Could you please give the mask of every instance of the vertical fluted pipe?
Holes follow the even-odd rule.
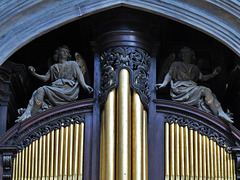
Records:
[[[46,175],[46,142],[47,144],[46,139],[46,135],[45,135],[41,138],[43,139],[42,150],[42,157],[43,155],[42,162],[42,177],[45,177]],[[30,154],[30,150],[29,148],[29,152]]]
[[[42,136],[39,140],[39,153],[38,168],[39,168],[38,173],[38,179],[40,180],[42,176],[41,177],[42,173],[42,160],[44,156],[42,152],[43,141],[43,137]]]
[[[105,127],[104,126],[106,135],[105,138],[105,150],[104,155],[105,153],[105,180],[114,180],[115,178],[115,89],[108,94],[108,98],[105,104]]]
[[[19,176],[19,153],[17,153],[16,160],[16,165],[15,176],[17,180]]]
[[[147,135],[147,113],[145,109],[143,112],[143,180],[148,180],[148,150]]]
[[[202,158],[203,162],[203,179],[206,180],[207,178],[207,154],[206,150],[207,150],[206,146],[206,142],[207,136],[202,136],[202,148],[203,160]]]
[[[63,146],[59,146],[59,142],[60,144],[59,140],[60,134],[60,130],[58,129],[54,132],[55,134],[55,142],[54,157],[55,155],[54,164],[54,178],[58,179],[56,178],[58,178],[59,162],[59,149],[63,148],[61,147]]]
[[[185,164],[186,166],[185,157],[185,152],[184,154],[185,150],[185,145],[184,140],[185,142],[184,133],[184,127],[181,126],[180,129],[180,162],[181,166],[180,164],[181,170],[181,179],[184,179],[186,177],[185,170]]]
[[[105,130],[105,109],[103,109],[101,115],[101,133],[100,137],[101,135],[100,139],[101,137],[100,144],[100,174],[99,172],[100,176],[100,180],[104,180],[105,178],[105,153],[104,155],[105,149],[105,136],[104,138]]]
[[[82,180],[83,178],[83,161],[84,145],[84,140],[85,124],[83,123],[80,124],[79,133],[79,144],[78,159],[78,180]]]
[[[39,156],[39,151],[38,147],[39,143],[39,140],[36,140],[35,143],[35,161],[34,168],[35,166],[34,171],[34,179],[37,179],[38,175],[38,169],[39,171],[38,164],[39,158],[38,154]]]
[[[175,149],[174,142],[175,136],[174,138],[175,133],[174,135],[175,130],[174,128],[174,124],[173,122],[170,126],[170,175],[171,179],[175,179]]]
[[[79,140],[81,137],[79,135],[79,129],[80,125],[79,124],[75,124],[74,129],[74,139],[73,143],[74,141],[73,154],[73,180],[77,180],[77,176],[78,164],[78,158],[79,144]]]
[[[169,152],[170,146],[169,132],[170,134],[169,129],[169,123],[165,123],[165,179],[168,180],[170,179],[170,156]]]
[[[143,106],[141,102],[140,97],[136,91],[134,89],[133,93],[133,97],[132,116],[132,159],[132,179],[135,180],[141,180],[142,178],[142,161],[143,163],[142,156],[142,151],[143,153],[142,144],[142,134],[143,136],[142,127],[142,119]]]
[[[73,158],[73,138],[74,130],[74,126],[72,123],[69,127],[69,143],[68,148],[69,148],[68,152],[69,150],[68,155],[68,163],[67,161],[68,167],[68,179],[72,179],[73,171],[72,172],[73,168],[72,170]]]
[[[189,131],[189,139],[190,153],[190,179],[194,179],[194,157],[195,159],[194,154],[194,134],[193,136],[194,132],[191,128]]]
[[[69,127],[65,127],[64,130],[64,144],[63,149],[64,147],[63,158],[63,180],[67,180],[68,170],[68,151],[69,147],[68,149],[69,141]]]
[[[129,74],[128,70],[124,69],[123,68],[120,72],[119,77],[119,85],[117,91],[117,112],[118,110],[117,117],[117,158],[116,156],[117,162],[117,166],[116,179],[122,180],[126,180],[131,179],[131,96]]]
[[[190,160],[189,156],[190,158],[189,151],[189,131],[187,125],[185,128],[184,126],[184,130],[185,144],[184,150],[185,154],[185,168],[186,180],[189,180],[190,176],[190,172],[189,167],[190,169],[189,164],[189,158]]]
[[[179,125],[177,124],[173,125],[175,126],[175,133],[174,131],[175,135],[175,168],[176,176],[176,180],[180,180],[180,143],[179,134],[180,136],[179,129]]]
[[[199,155],[198,150],[198,132],[196,131],[194,131],[194,172],[195,178],[198,178],[199,176],[199,166],[198,162],[199,158],[198,160]]]
[[[64,128],[61,128],[60,131],[60,138],[59,147],[62,147],[60,148],[59,149],[59,154],[58,158],[59,156],[59,160],[58,175],[58,179],[62,179],[63,175],[63,163],[64,151],[64,147],[63,149],[64,145],[64,130],[65,132]]]

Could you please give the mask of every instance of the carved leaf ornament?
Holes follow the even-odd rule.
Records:
[[[111,48],[104,52],[102,54],[100,58],[101,68],[101,84],[99,96],[100,102],[102,105],[107,99],[108,93],[112,90],[118,86],[118,82],[119,72],[123,69],[127,69],[130,74],[130,84],[132,88],[138,92],[145,107],[148,107],[150,97],[149,86],[149,76],[150,60],[150,56],[143,50],[139,48],[131,47],[114,47],[116,48]]]

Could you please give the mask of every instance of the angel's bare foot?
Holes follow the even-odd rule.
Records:
[[[234,123],[234,122],[226,113],[222,111],[223,112],[219,112],[218,117],[228,122],[229,123]]]
[[[18,117],[18,119],[14,122],[22,122],[27,119],[31,117],[31,115],[30,111],[25,111],[22,115]]]

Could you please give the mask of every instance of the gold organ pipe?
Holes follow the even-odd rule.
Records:
[[[235,168],[235,160],[233,158],[233,179],[235,180],[236,179],[236,175],[235,172],[236,174],[235,170],[236,166]]]
[[[71,178],[72,178],[73,173],[72,169],[73,171],[72,167],[73,161],[72,157],[73,159],[73,140],[74,126],[72,123],[69,127],[69,143],[68,148],[69,146],[68,159],[68,179]]]
[[[58,169],[58,179],[62,179],[63,175],[63,165],[64,149],[64,138],[65,128],[62,127],[60,130],[60,140],[59,145],[60,149],[59,150],[59,154],[58,158],[59,160],[58,159],[59,164]]]
[[[194,160],[195,158],[194,165],[194,172],[195,178],[198,178],[199,176],[199,174],[198,169],[199,171],[198,160],[199,155],[198,152],[198,132],[196,131],[194,131]]]
[[[65,128],[64,137],[64,147],[63,162],[63,180],[67,180],[68,170],[68,162],[67,164],[68,160],[68,146],[69,142],[68,144],[69,127],[65,127],[64,130]]]
[[[32,164],[31,166],[32,160],[32,145],[34,144],[30,144],[29,146],[29,150],[28,159],[29,159],[28,164],[28,179],[31,179],[31,172]]]
[[[208,137],[206,137],[206,150],[207,154],[206,152],[207,159],[206,157],[207,161],[206,160],[207,167],[207,178],[210,179],[211,177],[211,162],[210,155],[211,157],[210,150],[210,139],[209,141]]]
[[[143,136],[142,127],[142,116],[143,106],[141,102],[140,97],[134,89],[133,94],[133,108],[132,113],[133,111],[132,120],[132,140],[133,144],[132,148],[132,169],[132,179],[134,180],[138,179],[136,180],[142,179],[142,151],[143,153],[142,144],[142,134]]]
[[[211,178],[214,178],[214,151],[213,144],[214,144],[213,140],[210,140],[210,160],[211,174]]]
[[[207,136],[204,136],[203,134],[202,139],[202,146],[203,160],[202,158],[203,164],[202,162],[203,168],[203,178],[204,180],[207,179],[207,151],[206,153],[207,149],[206,146],[207,140],[206,142]]]
[[[32,154],[30,155],[32,155],[31,159],[32,157],[31,168],[31,174],[30,179],[33,178],[34,178],[34,169],[35,171],[34,166],[36,160],[35,159],[35,152],[36,148],[35,150],[36,146],[36,142],[35,140],[32,144]]]
[[[50,166],[49,173],[49,179],[52,180],[53,180],[54,172],[54,132],[53,130],[50,134],[49,132],[50,140],[50,161],[49,168]]]
[[[42,135],[42,154],[41,152],[42,156],[42,169],[41,176],[42,178],[46,176],[46,156],[45,158],[46,152],[46,145],[47,141],[46,143],[47,139],[46,141],[47,138],[45,134],[43,137]]]
[[[16,169],[15,176],[17,180],[19,176],[19,166],[20,168],[19,163],[19,153],[17,153],[16,160]]]
[[[224,148],[220,148],[221,154],[221,176],[223,180],[224,178]]]
[[[190,151],[190,179],[194,179],[194,134],[193,136],[194,132],[191,128],[189,131],[189,137]]]
[[[185,150],[184,137],[184,127],[180,127],[180,162],[181,166],[180,164],[181,169],[181,173],[179,174],[181,174],[181,178],[184,178],[185,176],[185,162],[186,164],[184,154]]]
[[[175,162],[175,153],[174,138],[175,140],[174,133],[175,130],[174,129],[174,124],[173,122],[170,126],[170,179],[175,179],[175,166],[174,168]]]
[[[175,136],[174,134],[175,138],[175,168],[176,176],[176,180],[179,180],[180,178],[180,143],[179,134],[180,136],[179,130],[179,126],[178,124],[174,124],[175,128]]]
[[[38,160],[39,162],[38,155],[38,149],[39,151],[38,146],[38,140],[36,140],[35,143],[35,163],[34,167],[35,165],[34,172],[34,176],[35,178],[33,179],[37,179],[38,175]]]
[[[124,69],[123,68],[120,72],[119,77],[119,84],[117,92],[117,128],[117,153],[116,162],[117,166],[116,173],[116,179],[124,180],[131,179],[131,99],[131,95],[129,78],[129,74],[128,70]]]
[[[222,178],[221,175],[221,153],[220,146],[217,145],[216,148],[217,146],[217,159],[218,173],[218,178],[221,179]]]
[[[232,158],[232,154],[229,154],[229,159],[230,169],[229,167],[230,171],[230,179],[234,178],[233,177],[233,173],[232,168],[233,168],[232,163],[233,165]]]
[[[19,171],[18,169],[19,173],[18,171],[19,175],[19,179],[21,179],[21,175],[22,171],[21,173],[22,161],[22,153],[20,152],[18,157],[19,161],[18,159],[19,165]]]
[[[216,180],[218,177],[218,167],[217,160],[218,162],[217,157],[217,146],[216,142],[213,141],[213,149],[214,149],[213,153],[214,157],[213,155],[214,161],[214,176]]]
[[[147,113],[145,109],[143,112],[143,180],[148,180],[148,150],[147,135]]]
[[[170,179],[170,163],[169,165],[170,160],[169,149],[170,149],[169,142],[170,144],[169,137],[169,123],[165,123],[165,179],[168,180]]]
[[[59,146],[60,142],[59,143],[60,139],[59,141],[60,135],[60,130],[58,129],[56,130],[54,131],[56,132],[53,132],[55,136],[54,137],[55,144],[54,155],[55,159],[54,157],[54,178],[58,179],[56,178],[58,178],[59,162],[59,150],[62,149],[62,146]]]
[[[79,135],[80,135],[79,147],[78,162],[79,162],[78,167],[79,168],[78,171],[78,180],[82,180],[83,178],[83,162],[84,146],[84,129],[85,125],[86,124],[82,123],[80,125],[80,131]]]
[[[224,151],[224,177],[226,180],[228,176],[227,175],[227,166],[228,168],[227,163],[227,154],[225,150]]]
[[[227,178],[228,176],[228,179],[231,179],[231,175],[230,172],[231,174],[230,168],[231,170],[230,161],[230,154],[229,153],[225,153],[227,154],[226,158],[227,156],[227,162],[228,170],[227,168],[228,174]]]
[[[41,179],[42,171],[42,160],[44,156],[42,153],[43,149],[42,150],[43,144],[43,137],[40,137],[39,142],[39,153],[38,168],[38,179],[40,180]]]
[[[24,148],[21,153],[21,179],[24,179],[24,169],[25,165],[24,167],[25,155],[25,148]]]
[[[203,177],[203,153],[202,140],[202,136],[199,132],[198,135],[198,151],[199,157],[198,162],[199,164],[198,163],[199,170],[198,168],[199,179],[202,179]]]
[[[105,135],[105,179],[110,180],[114,180],[115,178],[115,89],[109,93],[108,98],[105,104],[105,111],[106,115],[105,124],[105,131],[107,135],[106,137]]]
[[[78,154],[79,138],[79,124],[75,124],[74,129],[74,135],[73,139],[74,137],[73,143],[74,141],[73,156],[73,180],[77,180],[77,176],[78,160]]]
[[[189,152],[189,133],[187,125],[185,128],[184,126],[184,139],[185,137],[184,141],[185,145],[184,144],[185,148],[184,146],[185,158],[185,168],[186,180],[188,180],[190,176],[189,163],[189,155],[190,157]]]
[[[105,136],[104,138],[105,130],[105,111],[103,108],[101,115],[101,135],[100,139],[101,137],[100,146],[100,174],[99,172],[100,176],[100,180],[104,180],[105,178],[105,153],[104,155],[105,149]]]
[[[46,167],[45,165],[46,171],[45,169],[46,176],[45,174],[46,180],[49,180],[50,174],[50,134],[47,134],[46,137]]]

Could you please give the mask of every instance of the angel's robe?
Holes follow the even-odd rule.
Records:
[[[207,105],[206,104],[203,96],[203,92],[207,87],[202,86],[198,86],[196,82],[199,80],[200,71],[198,67],[196,65],[192,64],[188,64],[184,62],[177,61],[172,64],[168,73],[171,77],[171,89],[170,93],[172,100],[196,107],[200,109],[210,113],[211,112]],[[213,93],[213,97],[215,101],[219,106],[220,104]]]
[[[50,78],[52,83],[51,86],[43,86],[44,92],[45,90],[45,95],[44,99],[46,100],[47,104],[51,104],[49,105],[54,106],[65,104],[66,102],[70,102],[74,101],[78,98],[79,90],[79,83],[77,80],[77,76],[80,76],[81,71],[79,66],[78,65],[75,61],[67,61],[63,63],[57,63],[51,66],[48,72],[49,74],[50,72]]]
[[[81,71],[79,66],[78,65],[75,61],[67,61],[63,63],[57,63],[51,66],[49,70],[46,74],[50,74],[51,86],[45,85],[40,88],[44,90],[44,97],[43,102],[38,102],[37,104],[41,106],[39,112],[43,111],[49,108],[54,106],[61,105],[77,100],[79,92],[79,83],[77,79],[80,75]],[[30,98],[29,105],[31,106],[34,104],[34,101],[39,101],[36,97],[37,89],[33,94],[31,100]],[[32,108],[32,107],[31,108],[30,106],[30,111]]]

